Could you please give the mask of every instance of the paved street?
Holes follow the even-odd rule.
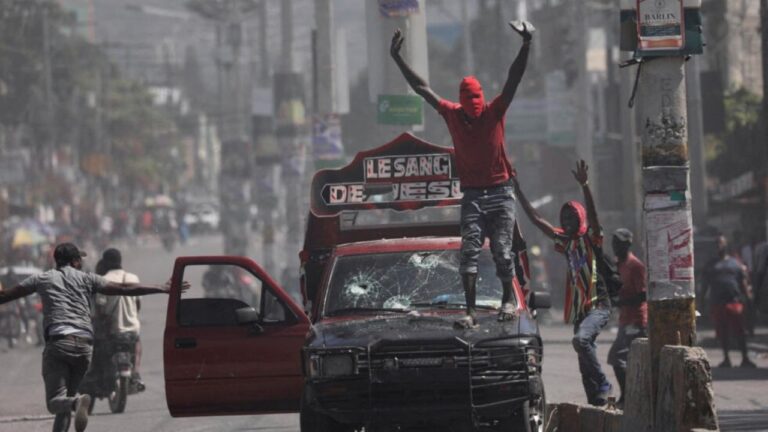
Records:
[[[168,431],[183,430],[187,432],[220,431],[298,431],[298,415],[253,416],[173,419],[169,416],[164,399],[162,356],[162,337],[165,318],[166,297],[161,296],[145,297],[142,308],[144,355],[142,374],[148,387],[146,392],[129,398],[126,413],[118,415],[110,415],[106,400],[98,401],[88,431],[120,430],[125,432]],[[40,370],[40,348],[29,346],[7,351],[3,343],[0,355],[3,373],[0,377],[0,432],[37,431],[49,431],[52,421],[45,408]],[[768,329],[763,328],[753,344],[755,359],[760,368],[755,370],[714,370],[717,407],[721,414],[722,431],[768,430],[768,393],[765,389],[768,381]],[[570,342],[570,330],[563,326],[555,325],[544,328],[545,348],[544,376],[547,394],[550,401],[566,401],[585,402],[578,372],[577,361]],[[163,282],[169,278],[174,257],[166,252],[156,243],[124,250],[124,263],[126,268],[137,273],[144,281]],[[217,253],[221,247],[217,238],[203,238],[177,249],[173,254],[194,254]],[[711,363],[717,365],[723,358],[712,342],[712,331],[703,330],[699,336],[707,349]],[[600,359],[605,360],[613,334],[606,331],[600,338]],[[737,352],[731,358],[736,364],[741,360]],[[284,262],[287,256],[277,256],[275,262]],[[291,257],[295,251],[281,251]],[[91,265],[95,263],[96,258],[90,257]],[[555,322],[560,318],[555,311]]]

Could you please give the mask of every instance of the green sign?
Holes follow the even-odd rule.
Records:
[[[382,124],[397,125],[415,125],[423,123],[423,104],[422,100],[419,96],[411,95],[379,95],[377,105],[378,119],[378,123]]]

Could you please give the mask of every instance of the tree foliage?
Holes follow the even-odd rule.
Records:
[[[745,89],[741,89],[726,95],[724,102],[726,115],[724,132],[718,136],[708,136],[706,153],[708,164],[709,172],[723,181],[733,178],[752,170],[757,174],[764,173],[766,156],[765,137],[761,137],[760,126],[761,98]]]
[[[57,149],[69,149],[83,161],[91,154],[111,155],[111,161],[98,169],[85,169],[87,174],[99,177],[112,173],[117,175],[119,184],[131,187],[149,188],[175,183],[180,167],[175,157],[180,140],[173,112],[155,104],[146,85],[123,78],[101,47],[82,38],[76,30],[74,15],[63,10],[55,0],[2,0],[0,4],[0,125],[11,126],[26,125],[31,132],[31,138],[38,150],[41,142],[50,140]],[[51,92],[46,101],[45,50],[44,35],[48,33]],[[48,106],[52,107],[52,125],[46,115]]]

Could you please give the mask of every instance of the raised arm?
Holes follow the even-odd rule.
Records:
[[[516,194],[523,209],[526,214],[535,226],[541,230],[548,237],[553,239],[557,237],[557,234],[553,226],[541,216],[540,216],[527,199],[521,189],[516,175],[514,175],[511,179],[513,183]]]
[[[523,38],[523,44],[516,58],[509,68],[507,79],[501,94],[503,108],[506,110],[512,101],[526,69],[530,48],[530,44],[532,39],[532,35],[529,31],[527,24],[524,21],[519,29],[512,21],[508,24],[514,30]]]
[[[168,294],[170,291],[170,282],[163,285],[151,285],[136,283],[124,283],[108,282],[105,286],[97,288],[96,292],[106,295],[131,296],[141,296],[151,294]],[[189,283],[184,282],[182,286],[182,291],[186,291],[189,287]]]
[[[28,286],[18,285],[10,289],[5,290],[0,289],[0,304],[7,303],[26,296],[30,295],[35,292],[34,286]]]
[[[584,160],[580,160],[576,166],[576,170],[572,170],[575,179],[581,186],[585,201],[588,221],[589,225],[595,229],[599,229],[600,225],[594,201],[588,183],[588,166]]]
[[[440,98],[429,86],[425,80],[420,76],[405,62],[400,53],[401,48],[405,39],[400,29],[397,29],[392,38],[390,50],[390,54],[398,66],[401,72],[412,89],[419,95],[430,105],[435,109],[438,109]]]

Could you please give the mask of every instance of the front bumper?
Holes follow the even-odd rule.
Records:
[[[426,347],[422,346],[374,347],[357,354],[357,374],[351,377],[311,379],[307,381],[307,400],[312,408],[343,423],[393,423],[404,424],[425,422],[478,421],[508,417],[525,401],[538,397],[543,393],[539,370],[527,367],[525,351],[517,347],[489,348],[475,347],[463,343],[452,346]],[[503,367],[499,366],[499,359],[504,359]]]

